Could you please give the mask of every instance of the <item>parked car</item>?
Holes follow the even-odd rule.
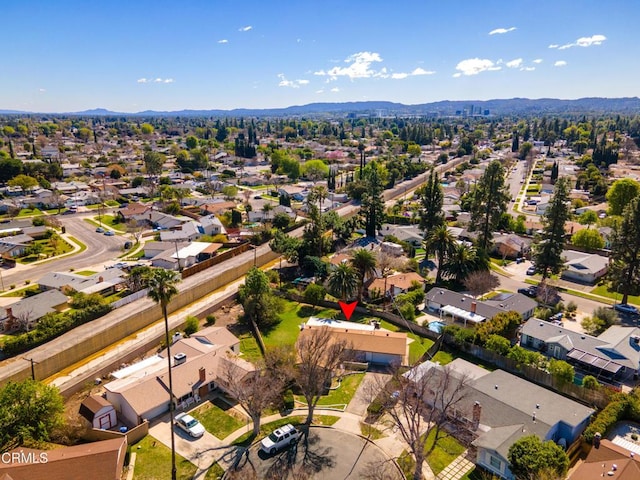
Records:
[[[534,275],[536,273],[536,269],[533,265],[526,269],[526,275]]]
[[[293,426],[294,425],[288,424],[275,430],[267,437],[262,440],[260,449],[266,453],[275,455],[276,451],[286,446],[292,445],[296,443],[301,434],[302,433]]]
[[[105,231],[104,234],[106,236],[113,236],[116,234],[113,231],[109,230],[107,231]]]
[[[97,227],[95,231],[98,233],[105,233],[105,230],[101,227]]]
[[[197,438],[203,436],[205,431],[204,427],[200,423],[200,422],[188,414],[184,413],[181,413],[176,416],[175,420],[175,424],[186,432],[192,437]]]
[[[635,307],[631,305],[625,303],[621,303],[619,304],[615,304],[613,308],[620,313],[627,315],[638,315],[640,314],[639,310]]]
[[[535,286],[529,286],[531,287],[519,288],[517,291],[522,294],[532,298],[535,298],[537,295],[537,287]]]

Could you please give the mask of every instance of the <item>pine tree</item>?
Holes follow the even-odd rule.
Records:
[[[439,176],[433,167],[426,183],[420,199],[422,206],[421,211],[420,228],[426,236],[430,233],[432,229],[444,223],[444,217],[442,209],[443,203],[443,191],[439,181]]]
[[[611,281],[612,289],[623,294],[621,303],[627,303],[629,295],[637,295],[640,289],[640,197],[635,197],[624,209],[621,223],[614,223],[611,239],[611,247],[609,277]]]
[[[565,224],[570,215],[569,206],[569,196],[568,181],[564,178],[558,181],[555,186],[552,198],[543,218],[543,232],[539,241],[535,249],[535,265],[537,272],[542,273],[542,283],[551,274],[558,274],[562,270],[564,263],[562,255],[565,243]]]
[[[557,162],[558,161],[554,161],[551,171],[550,179],[552,184],[555,184],[556,180],[557,182],[559,172],[559,168]]]
[[[514,152],[514,153],[519,151],[519,135],[517,130],[514,130],[513,133],[512,146],[511,151]]]
[[[366,236],[375,238],[377,229],[381,228],[384,212],[384,202],[382,195],[384,189],[378,163],[373,161],[363,170],[364,180],[366,185],[365,192],[362,197],[360,213],[364,218]]]
[[[470,208],[471,212],[471,228],[479,233],[477,245],[478,249],[487,253],[492,242],[492,234],[499,224],[503,215],[506,211],[509,198],[509,194],[505,184],[505,172],[504,168],[499,161],[494,160],[487,167],[484,174],[480,178],[471,193],[471,203]]]

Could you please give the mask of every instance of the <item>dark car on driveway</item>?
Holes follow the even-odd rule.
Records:
[[[531,287],[519,288],[517,291],[522,294],[532,298],[535,298],[537,295],[537,287],[535,286],[529,286]]]
[[[612,308],[618,312],[625,315],[629,315],[636,316],[640,314],[640,311],[635,307],[631,305],[624,303],[619,303],[621,304],[617,304]]]

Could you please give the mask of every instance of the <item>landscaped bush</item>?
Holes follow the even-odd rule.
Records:
[[[184,332],[187,336],[191,336],[199,330],[199,320],[197,317],[193,316],[188,316],[186,319],[185,323]]]
[[[205,322],[207,326],[211,326],[215,324],[216,323],[216,319],[215,315],[211,314],[210,314],[206,316],[205,321]]]
[[[629,400],[632,398],[623,394],[618,394],[615,399],[606,406],[603,410],[599,412],[595,418],[583,433],[583,438],[590,444],[593,440],[595,433],[600,433],[603,435],[617,422],[626,418],[629,411]],[[638,401],[637,396],[634,400]]]
[[[294,395],[291,389],[288,389],[285,393],[284,395],[283,404],[285,410],[293,410],[293,409],[295,405],[294,399]]]

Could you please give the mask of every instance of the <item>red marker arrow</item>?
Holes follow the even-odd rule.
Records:
[[[357,305],[358,301],[355,301],[351,303],[347,303],[340,301],[339,300],[339,304],[343,313],[348,321],[352,315]]]

